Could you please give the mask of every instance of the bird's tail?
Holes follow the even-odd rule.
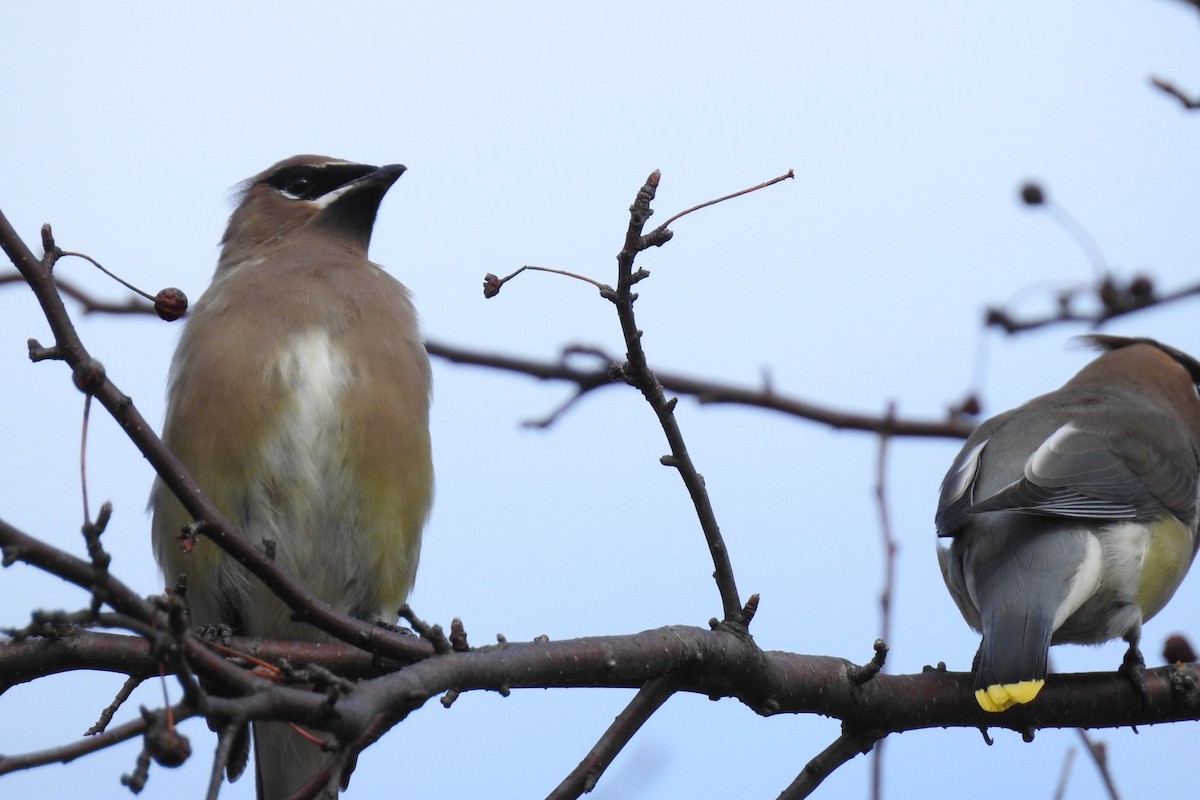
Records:
[[[975,692],[978,703],[987,712],[1000,712],[1018,703],[1028,703],[1034,699],[1044,684],[1048,667],[1048,652],[1053,632],[1053,619],[1038,609],[1028,609],[1023,614],[1014,609],[1006,613],[984,618],[984,633],[975,670]]]
[[[329,753],[323,751],[320,746],[306,738],[289,724],[278,722],[256,722],[253,726],[257,789],[257,800],[286,800],[294,795],[298,789],[308,783],[329,758]]]

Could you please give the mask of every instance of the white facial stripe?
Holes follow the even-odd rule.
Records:
[[[323,209],[334,202],[345,193],[357,184],[357,179],[336,189],[310,201],[315,206]]]

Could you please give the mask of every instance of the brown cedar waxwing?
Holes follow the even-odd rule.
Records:
[[[976,698],[984,710],[996,712],[1034,700],[1046,678],[1049,645],[1057,643],[1101,643],[1121,636],[1130,644],[1124,667],[1140,679],[1141,656],[1137,648],[1142,623],[1163,608],[1182,581],[1196,554],[1200,479],[1200,361],[1151,339],[1095,335],[1084,338],[1104,352],[1059,389],[986,421],[971,434],[943,481],[936,519],[937,535],[950,541],[937,549],[945,581],[965,620],[983,636],[975,667]]]
[[[360,619],[393,622],[412,585],[418,561],[421,531],[431,504],[432,474],[429,428],[430,368],[407,289],[366,257],[378,206],[404,166],[373,167],[312,155],[286,159],[246,182],[240,203],[231,216],[213,282],[193,308],[172,362],[163,438],[211,500],[256,544],[273,541],[275,561],[324,601]],[[180,548],[180,531],[192,519],[160,481],[152,494],[154,552],[169,586],[184,574],[193,622],[199,625],[227,624],[249,637],[327,641],[326,634],[295,620],[281,601],[210,541],[199,539],[188,554]],[[285,723],[254,724],[258,798],[268,800],[289,797],[314,774],[328,756]]]

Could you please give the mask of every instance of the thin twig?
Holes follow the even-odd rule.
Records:
[[[1200,97],[1191,97],[1172,82],[1157,76],[1152,76],[1150,80],[1153,85],[1162,91],[1178,100],[1186,110],[1193,110],[1200,109]]]
[[[1076,751],[1074,747],[1069,747],[1065,754],[1057,786],[1052,800],[1061,800],[1065,797],[1075,753]]]
[[[155,297],[130,283],[107,269],[95,259],[88,255],[80,252],[59,250],[57,254],[60,258],[69,256],[83,259],[89,262],[107,276],[119,283],[132,292],[154,303]]]
[[[794,178],[794,170],[789,169],[786,173],[758,184],[693,206],[677,213],[669,218],[655,230],[664,231],[675,221],[686,215],[706,207],[732,199],[742,195],[757,191],[785,180]]]
[[[80,441],[80,473],[83,511],[83,521],[86,526],[91,520],[88,495],[87,464],[87,447],[90,412],[92,397],[89,393],[85,398],[82,419]]]
[[[886,490],[887,465],[890,436],[884,432],[879,438],[874,491],[878,510],[884,557],[884,581],[879,600],[881,616],[881,639],[890,646],[891,614],[895,575],[895,564],[898,545],[893,534]],[[881,800],[883,789],[883,763],[885,740],[880,740],[874,749],[871,766],[872,800]],[[896,405],[893,400],[888,406],[885,418],[891,420],[895,415]]]
[[[1068,235],[1072,237],[1084,252],[1093,269],[1095,278],[1099,281],[1103,279],[1107,273],[1107,261],[1094,238],[1086,228],[1072,216],[1060,205],[1049,200],[1044,200],[1042,205],[1051,216]]]
[[[1104,742],[1093,740],[1083,728],[1077,728],[1076,730],[1087,752],[1096,766],[1108,794],[1109,800],[1121,800],[1107,761],[1107,749]]]
[[[644,684],[629,704],[622,711],[584,758],[560,784],[547,796],[547,800],[569,800],[591,791],[600,777],[616,756],[649,719],[674,692],[674,683],[661,676]]]
[[[484,287],[484,296],[490,298],[496,296],[503,285],[525,271],[538,271],[556,274],[588,283],[596,287],[602,294],[611,293],[612,289],[605,284],[580,274],[561,269],[531,265],[524,265],[501,279],[490,272],[485,276]]]
[[[84,736],[94,736],[104,732],[114,715],[139,685],[146,680],[148,676],[140,674],[136,674],[128,677],[110,704],[101,713],[96,723],[85,732]]]
[[[144,734],[150,726],[143,716],[110,729],[102,733],[77,740],[69,744],[19,755],[0,755],[0,775],[55,763],[68,763],[80,757],[128,740]],[[174,713],[177,720],[183,720],[196,715],[194,709],[181,705],[174,708]]]
[[[87,292],[66,280],[55,276],[55,281],[60,291],[81,304],[85,314],[96,313],[146,315],[156,315],[154,306],[135,297],[131,297],[122,302],[107,301],[95,298]],[[25,283],[25,278],[19,273],[2,273],[0,277],[0,285],[12,283]]]

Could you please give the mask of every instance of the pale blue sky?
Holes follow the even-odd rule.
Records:
[[[777,389],[851,410],[938,416],[971,382],[982,309],[1036,284],[1085,282],[1093,272],[1079,248],[1048,219],[1018,204],[1016,186],[1034,176],[1087,227],[1120,275],[1148,269],[1166,289],[1198,279],[1199,120],[1147,84],[1158,73],[1200,92],[1200,25],[1185,4],[1165,1],[976,4],[925,2],[572,4],[247,3],[8,3],[0,10],[1,208],[32,245],[41,222],[52,222],[62,247],[85,251],[143,287],[179,286],[196,299],[209,280],[234,184],[280,158],[303,151],[410,167],[380,211],[371,255],[412,288],[429,338],[549,359],[569,342],[621,348],[613,309],[586,285],[532,273],[485,303],[480,278],[528,263],[572,269],[611,283],[631,198],[652,168],[664,171],[655,218],[794,168],[797,180],[681,220],[669,245],[645,254],[638,309],[651,361],[662,368],[748,383],[770,371]],[[463,617],[473,642],[632,632],[674,623],[704,625],[720,608],[704,543],[677,475],[657,463],[665,446],[652,414],[633,392],[606,391],[586,400],[546,433],[518,426],[555,406],[567,390],[514,376],[435,363],[434,437],[439,489],[412,604],[430,621]],[[758,412],[681,405],[678,413],[697,465],[706,476],[743,594],[763,595],[753,632],[762,647],[867,660],[878,632],[879,528],[872,493],[876,440]],[[449,712],[432,702],[361,757],[349,797],[542,797],[576,764],[632,693],[589,689],[464,695]],[[679,696],[655,716],[601,782],[593,798],[774,797],[837,732],[837,722],[813,717],[760,718],[734,701]],[[24,340],[48,333],[28,292],[0,289],[0,372],[5,381],[0,441],[10,457],[0,492],[0,518],[79,552],[78,446],[81,399],[61,364],[28,364]],[[938,661],[966,670],[977,644],[943,587],[933,552],[932,509],[953,442],[897,441],[888,469],[900,550],[889,671],[911,672]],[[886,781],[890,797],[1051,796],[1073,733],[1040,732],[1032,745],[1003,730],[989,749],[974,730],[932,730],[890,738]],[[143,510],[152,472],[112,423],[95,415],[90,438],[91,497],[116,504],[108,541],[117,574],[148,595],[159,589]],[[115,676],[70,676],[0,695],[0,753],[24,751],[80,735],[121,684]],[[162,420],[164,374],[179,328],[152,320],[97,317],[80,321],[85,342],[151,421]],[[1059,385],[1090,357],[1065,343],[1083,329],[1062,327],[1008,341],[991,334],[983,386],[989,414]],[[1196,787],[1195,724],[1099,732],[1126,796],[1179,795]],[[118,780],[138,754],[134,743],[69,765],[0,779],[4,796],[128,797]],[[0,570],[0,625],[22,625],[28,608],[82,607],[87,597],[25,567]],[[184,727],[197,754],[181,771],[154,770],[142,798],[201,797],[214,739],[195,721]],[[1113,324],[1112,332],[1155,336],[1200,356],[1195,303]],[[1200,581],[1194,574],[1144,635],[1152,665],[1167,633],[1194,628]],[[868,794],[869,760],[861,757],[830,778],[817,796],[859,798]],[[1114,669],[1122,647],[1055,649],[1060,669]],[[1068,798],[1097,797],[1095,770],[1077,757]],[[118,290],[78,261],[61,263],[61,273],[110,296]],[[251,778],[222,792],[222,798],[252,798]],[[160,703],[157,683],[137,700]]]

